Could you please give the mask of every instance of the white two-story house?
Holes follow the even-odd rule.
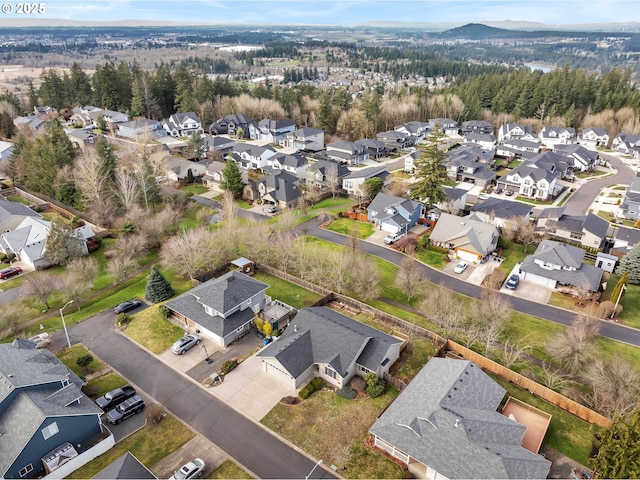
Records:
[[[189,136],[196,132],[203,134],[204,132],[201,121],[197,115],[193,112],[186,112],[182,113],[178,113],[172,114],[166,122],[164,122],[163,127],[168,135],[175,137],[182,137]]]
[[[574,128],[570,127],[553,127],[545,126],[539,131],[538,137],[541,143],[550,148],[558,144],[568,144],[576,142],[576,132]]]
[[[259,146],[243,143],[237,143],[233,150],[233,158],[242,168],[249,169],[262,169],[267,167],[271,158],[276,155],[277,151],[269,146]]]

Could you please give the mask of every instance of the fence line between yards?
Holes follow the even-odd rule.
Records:
[[[611,422],[608,418],[575,401],[568,398],[491,360],[457,343],[443,337],[422,327],[377,309],[367,304],[347,296],[339,294],[295,276],[266,265],[260,265],[260,269],[264,272],[322,295],[322,298],[315,302],[312,306],[324,306],[331,303],[354,314],[363,312],[370,315],[388,325],[400,328],[410,334],[417,335],[430,341],[438,346],[435,356],[445,356],[447,352],[453,352],[456,357],[472,361],[482,368],[528,391],[532,394],[570,413],[587,422],[604,427],[610,426]],[[401,390],[404,386],[404,382],[389,375],[385,379],[388,383]]]

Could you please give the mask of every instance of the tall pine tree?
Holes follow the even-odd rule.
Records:
[[[157,303],[165,300],[173,296],[175,293],[171,285],[162,274],[159,270],[157,266],[154,266],[149,275],[146,287],[145,295],[145,299],[153,303]]]
[[[628,273],[628,281],[632,284],[640,284],[640,244],[636,244],[621,260],[616,272],[616,273],[621,274]]]
[[[242,174],[237,164],[229,157],[226,161],[226,165],[222,172],[223,179],[220,183],[220,188],[231,192],[235,198],[240,197],[244,187],[244,183],[242,178]]]
[[[445,152],[439,148],[438,143],[440,136],[439,129],[435,128],[427,141],[427,145],[423,153],[418,160],[416,166],[416,178],[410,189],[411,198],[430,204],[437,204],[445,199],[444,185],[448,178],[446,169],[443,162],[446,156]]]

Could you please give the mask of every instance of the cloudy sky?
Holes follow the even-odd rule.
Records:
[[[458,23],[511,20],[516,21],[530,21],[548,24],[566,24],[640,21],[640,0],[606,0],[596,1],[582,0],[534,1],[518,0],[394,0],[380,1],[358,0],[325,1],[299,0],[259,1],[227,0],[84,0],[79,2],[70,0],[41,0],[45,8],[45,13],[30,16],[52,19],[107,21],[126,20],[146,20],[202,23],[305,24],[340,25],[385,21],[401,22]],[[25,18],[15,12],[19,2],[15,0],[0,0],[2,11],[0,18]]]

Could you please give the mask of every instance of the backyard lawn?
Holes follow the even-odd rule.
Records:
[[[315,393],[298,405],[289,405],[277,404],[260,422],[277,433],[313,457],[322,459],[327,466],[334,465],[338,467],[338,473],[347,478],[402,478],[401,468],[381,455],[365,446],[363,442],[368,430],[385,408],[397,395],[397,391],[391,388],[387,393],[377,399],[359,398],[351,400],[340,397],[330,390],[324,390]]]
[[[253,277],[269,285],[266,294],[291,306],[298,309],[311,306],[322,296],[274,276],[272,276],[261,271],[256,271]]]
[[[362,222],[347,218],[339,218],[332,221],[326,228],[337,233],[349,236],[355,232],[358,238],[363,239],[367,238],[374,233],[374,226],[370,223]]]
[[[181,190],[181,191],[194,195],[199,195],[208,192],[209,190],[208,188],[200,184],[194,184],[196,183],[185,186]]]
[[[90,353],[81,345],[77,344],[71,347],[66,349],[58,355],[59,360],[61,361],[71,370],[77,375],[82,377],[99,371],[107,367],[104,363],[95,357],[93,359],[86,367],[80,367],[77,363],[77,359]]]

